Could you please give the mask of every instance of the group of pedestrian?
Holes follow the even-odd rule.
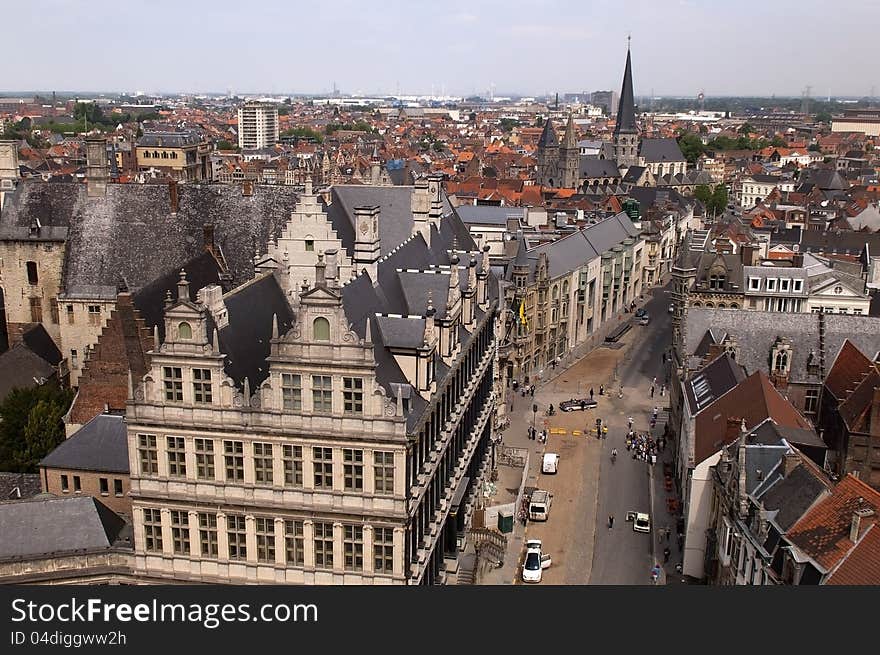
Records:
[[[626,447],[627,451],[632,452],[632,459],[655,463],[658,452],[660,452],[658,442],[646,433],[638,433],[631,429],[628,434],[626,440]]]
[[[534,428],[532,426],[528,426],[527,434],[529,440],[537,440],[542,443],[546,443],[547,439],[547,430],[538,431]]]
[[[521,386],[520,390],[521,392],[521,396],[524,397],[529,396],[534,397],[535,391],[535,384],[525,385]]]

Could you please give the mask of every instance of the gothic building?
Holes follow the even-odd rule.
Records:
[[[444,582],[447,558],[456,558],[460,539],[489,465],[496,394],[493,385],[498,285],[489,268],[488,252],[477,248],[457,214],[442,197],[438,178],[407,187],[335,188],[326,213],[310,192],[303,196],[279,239],[259,261],[257,278],[223,295],[208,289],[193,302],[188,280],[182,275],[176,299],[169,297],[164,308],[164,340],[153,348],[148,373],[130,383],[127,417],[134,529],[135,570],[139,576],[195,582],[311,584],[436,584]],[[297,260],[313,262],[310,276]],[[320,233],[319,218],[334,228]]]

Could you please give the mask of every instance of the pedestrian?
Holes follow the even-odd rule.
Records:
[[[656,384],[657,379],[656,376],[652,379],[652,386],[655,386]]]
[[[594,390],[591,386],[590,390],[589,395],[590,393],[590,399],[592,402],[594,395]]]
[[[664,555],[664,563],[668,563],[668,562],[670,558],[671,552],[668,546],[664,549],[663,553]]]
[[[666,386],[664,383],[662,386],[661,384],[660,395],[662,398],[665,394]]]
[[[665,364],[666,362],[666,355],[665,351],[662,355],[662,363]]]
[[[602,385],[600,385],[599,390],[599,394],[600,396],[604,395],[604,386]]]
[[[531,397],[534,397],[535,391],[535,386],[536,385],[532,384],[530,389]]]
[[[655,393],[655,387],[652,385],[650,389],[650,397],[653,398]]]
[[[634,421],[634,420],[631,416],[627,418],[628,424],[628,426],[630,430],[632,429]]]
[[[608,528],[611,529],[613,528],[614,518],[614,516],[613,515],[609,515],[608,520]]]

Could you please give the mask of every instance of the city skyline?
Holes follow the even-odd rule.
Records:
[[[546,4],[538,19],[524,2],[445,3],[442,8],[395,3],[381,14],[347,0],[328,8],[265,2],[257,22],[247,9],[227,2],[195,3],[182,6],[161,0],[135,21],[116,15],[104,0],[92,4],[93,18],[82,23],[76,3],[56,0],[49,8],[21,7],[23,22],[39,26],[45,41],[60,46],[30,50],[23,31],[7,35],[10,51],[29,52],[27,68],[7,71],[3,92],[25,89],[77,89],[83,92],[216,93],[231,89],[237,94],[318,95],[336,88],[353,95],[484,95],[494,87],[496,94],[542,95],[618,88],[629,34],[632,38],[635,93],[640,96],[716,96],[797,97],[809,85],[814,96],[873,97],[876,72],[871,69],[871,3],[866,0],[849,3],[846,15],[829,16],[823,24],[822,41],[810,37],[816,13],[802,3],[742,3],[737,15],[717,20],[718,1],[692,0],[661,6],[639,0],[617,3],[602,0],[587,7],[560,0]],[[153,51],[149,44],[175,25],[194,25],[204,39],[194,38]],[[848,67],[840,68],[826,53],[847,51]],[[307,10],[308,29],[290,28]],[[110,62],[104,66],[77,66],[84,61]],[[76,19],[84,26],[72,33],[68,25]]]

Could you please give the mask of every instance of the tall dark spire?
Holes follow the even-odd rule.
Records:
[[[576,148],[577,144],[573,120],[573,114],[570,113],[561,145],[562,148]]]
[[[544,124],[544,128],[538,142],[538,147],[558,146],[558,137],[553,126],[552,121],[548,118]]]
[[[615,129],[615,133],[637,133],[637,126],[635,116],[635,106],[634,102],[630,51],[628,46],[625,69],[619,101],[618,111]]]

